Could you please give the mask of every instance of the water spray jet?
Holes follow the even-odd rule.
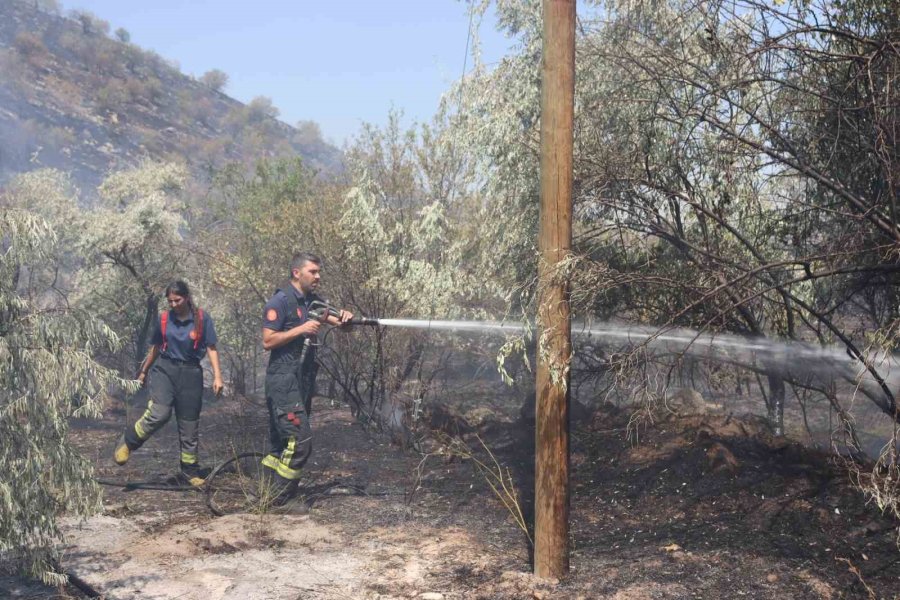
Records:
[[[835,346],[818,346],[801,342],[775,340],[764,338],[748,338],[732,334],[709,333],[683,328],[662,329],[610,322],[592,323],[572,322],[572,337],[583,342],[620,343],[636,346],[641,345],[654,350],[745,366],[760,364],[767,370],[771,370],[774,365],[786,372],[798,372],[828,376],[839,376],[854,380],[865,386],[876,383],[862,362],[848,355],[846,349]],[[532,329],[526,324],[497,321],[441,320],[385,318],[355,318],[350,323],[386,327],[406,328],[440,332],[466,332],[488,334],[521,335]],[[900,387],[900,360],[890,353],[878,352],[867,358],[870,364],[885,372],[892,390]]]

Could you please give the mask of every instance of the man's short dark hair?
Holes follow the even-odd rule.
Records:
[[[322,259],[318,256],[312,253],[306,252],[299,252],[293,256],[290,267],[290,274],[293,278],[293,272],[302,268],[307,262],[311,262],[321,267],[322,265]]]

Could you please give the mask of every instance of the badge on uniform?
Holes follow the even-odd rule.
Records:
[[[303,317],[303,313],[302,308],[298,307],[297,309],[297,313],[298,317],[302,319]]]
[[[276,310],[273,308],[271,308],[267,311],[266,316],[266,320],[269,321],[273,321],[277,320],[278,315]]]
[[[196,331],[192,329],[189,334],[189,336],[191,340],[195,340],[197,339],[197,335]]]

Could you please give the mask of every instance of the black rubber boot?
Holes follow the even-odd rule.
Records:
[[[305,498],[298,496],[292,498],[278,504],[273,504],[270,510],[271,513],[277,514],[306,515],[309,513],[309,506]]]
[[[271,506],[281,506],[285,505],[293,500],[297,494],[298,486],[298,482],[294,480],[289,480],[275,474],[272,481],[271,486],[272,495]]]
[[[211,469],[202,467],[197,464],[189,464],[181,463],[181,472],[191,485],[196,487],[200,487],[205,484],[206,479],[210,473]]]

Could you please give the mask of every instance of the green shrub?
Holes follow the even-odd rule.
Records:
[[[72,18],[81,24],[83,34],[88,35],[104,35],[108,34],[110,27],[109,23],[88,11],[82,10],[75,10],[70,13]]]
[[[218,69],[213,69],[208,71],[201,76],[199,80],[202,84],[216,91],[221,91],[224,89],[228,82],[229,77],[225,72]]]
[[[29,64],[35,66],[41,63],[47,55],[47,49],[41,37],[32,32],[23,31],[16,34],[13,42],[13,46],[16,50],[25,60]]]
[[[258,123],[270,119],[274,119],[278,117],[280,112],[274,105],[270,98],[263,96],[257,96],[250,101],[246,108],[247,123]]]
[[[125,84],[117,80],[112,80],[98,90],[95,100],[98,109],[108,111],[120,111],[126,106],[131,99]]]

